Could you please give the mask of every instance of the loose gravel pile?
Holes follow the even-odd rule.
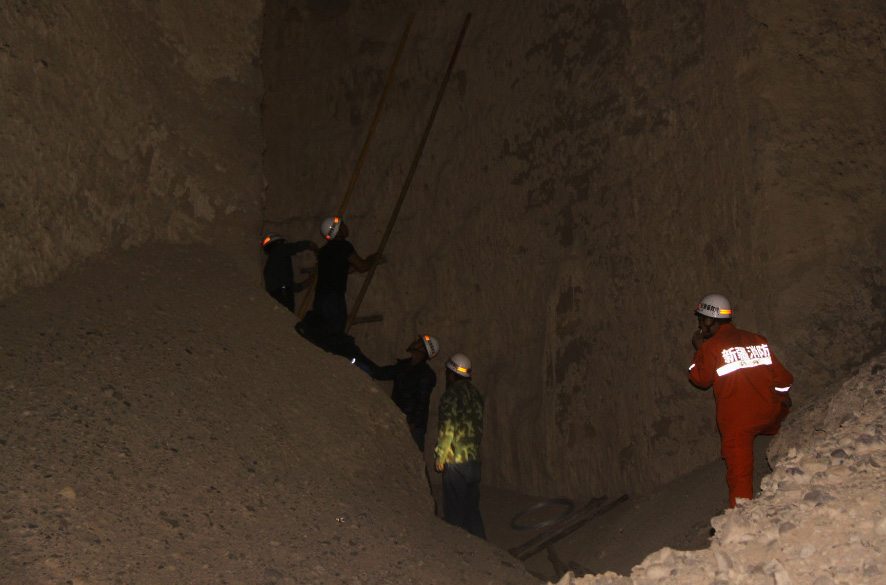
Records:
[[[711,520],[715,532],[710,549],[684,552],[666,548],[650,555],[626,577],[612,573],[576,578],[570,573],[560,580],[558,585],[654,585],[658,584],[755,585],[881,585],[886,579],[886,413],[886,353],[868,362],[830,399],[823,413],[810,409],[785,429],[770,451],[774,471],[763,481],[761,497],[752,501],[742,500],[736,508]]]

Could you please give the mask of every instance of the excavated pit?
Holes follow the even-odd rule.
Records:
[[[5,582],[528,582],[534,580],[504,551],[524,538],[507,529],[511,515],[540,499],[631,495],[631,505],[558,545],[559,555],[579,572],[628,571],[654,549],[707,547],[707,522],[726,502],[720,478],[713,400],[684,381],[696,299],[714,289],[732,296],[738,326],[764,333],[795,377],[795,411],[775,445],[777,457],[815,481],[772,480],[765,504],[714,521],[726,534],[694,558],[660,552],[635,574],[647,580],[683,570],[683,583],[735,580],[759,571],[782,583],[786,574],[859,584],[881,577],[882,501],[868,502],[864,485],[875,474],[882,424],[857,409],[822,423],[840,384],[858,371],[876,376],[886,329],[883,265],[886,240],[884,9],[875,3],[756,1],[740,6],[677,2],[541,2],[433,3],[140,1],[73,6],[12,0],[0,7],[0,98],[5,108],[0,182],[3,424]],[[377,247],[407,176],[459,30],[469,9],[472,20],[381,264],[360,310],[385,318],[352,331],[365,353],[380,363],[395,359],[416,330],[437,335],[446,354],[461,350],[475,361],[475,382],[488,394],[483,474],[493,550],[435,520],[420,457],[397,437],[397,417],[380,386],[293,335],[294,319],[261,291],[258,236],[271,229],[292,238],[315,237],[318,221],[340,207],[409,13],[417,14],[346,214],[358,251],[365,255]],[[761,510],[791,513],[805,506],[828,528],[814,551],[790,543],[797,521],[772,527]],[[718,544],[748,546],[761,538],[766,546],[725,561]],[[525,564],[537,577],[555,579],[551,562],[539,554]],[[859,506],[843,508],[827,499],[845,483]],[[843,386],[851,403],[878,386]],[[845,555],[828,541],[861,545]],[[660,508],[689,511],[669,521]],[[623,534],[629,524],[645,526],[642,534]],[[351,303],[362,279],[352,276]]]

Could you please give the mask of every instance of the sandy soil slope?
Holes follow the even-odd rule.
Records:
[[[484,485],[482,504],[490,542],[482,542],[436,518],[423,463],[385,389],[343,360],[307,344],[292,329],[293,317],[265,295],[258,280],[259,257],[228,259],[207,247],[162,245],[121,252],[81,267],[48,286],[10,298],[0,305],[0,507],[0,584],[208,583],[450,583],[527,584],[561,577],[544,551],[521,562],[505,552],[540,532],[511,530],[511,517],[538,499]],[[886,355],[868,362],[827,404],[799,407],[772,446],[774,473],[762,480],[762,497],[723,514],[725,487],[719,461],[706,465],[651,494],[637,495],[551,547],[568,570],[562,583],[812,583],[816,585],[881,583],[886,566],[886,502],[883,493],[886,465]]]

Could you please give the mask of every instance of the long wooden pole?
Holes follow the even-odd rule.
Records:
[[[605,513],[628,500],[629,496],[625,494],[599,508],[605,498],[594,499],[580,512],[573,517],[549,528],[522,545],[509,549],[510,554],[520,560],[526,560],[538,552],[577,530],[591,520]]]
[[[392,83],[396,69],[404,48],[414,17],[414,13],[409,15],[407,24],[402,37],[380,99],[369,131],[360,154],[357,165],[353,172],[343,201],[339,209],[338,215],[343,216],[346,210],[358,176],[365,158],[370,143],[382,111],[388,91]]]
[[[415,14],[411,13],[409,17],[383,90],[379,100],[375,114],[365,140],[356,165],[352,174],[343,200],[338,212],[338,216],[344,215],[348,205],[355,185],[367,153],[379,119],[398,64],[404,48]],[[298,315],[299,319],[303,318],[306,313],[316,287],[317,277],[316,272],[311,281],[310,286],[303,299]]]
[[[386,245],[410,185],[435,118],[464,38],[471,18],[471,13],[467,13],[466,17],[440,87],[432,110],[410,168],[396,205],[377,251],[371,267],[364,281],[358,296],[354,303],[345,328],[346,334],[354,321],[367,289],[373,277],[381,255]]]

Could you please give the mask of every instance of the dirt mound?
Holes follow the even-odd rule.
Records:
[[[417,583],[533,583],[533,579],[508,555],[436,518],[422,462],[394,405],[368,377],[344,360],[309,345],[292,330],[293,317],[262,292],[257,275],[239,273],[233,266],[242,265],[206,247],[161,245],[121,253],[90,264],[45,287],[8,299],[2,307],[2,374],[0,378],[3,532],[1,583]]]

